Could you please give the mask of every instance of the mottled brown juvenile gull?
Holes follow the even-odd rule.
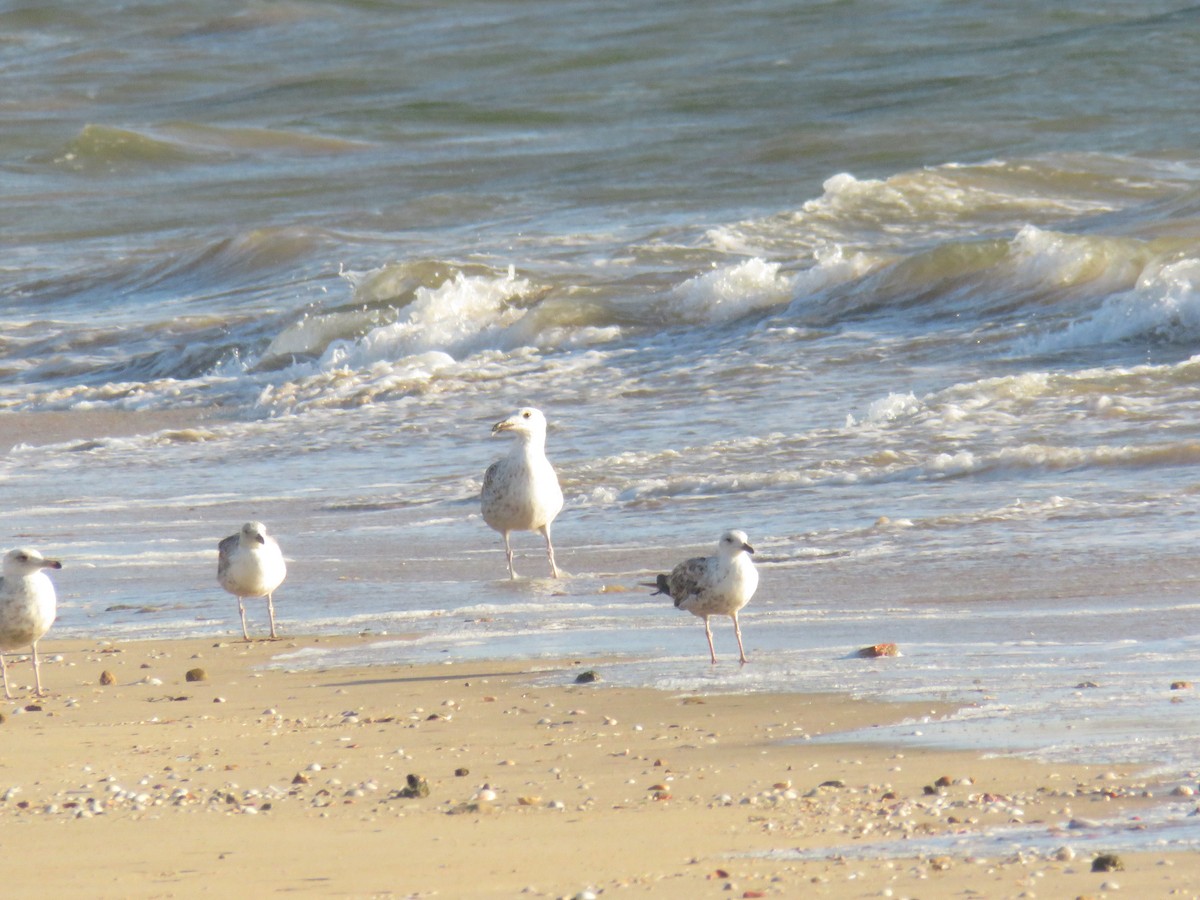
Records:
[[[273,600],[273,593],[286,577],[286,567],[278,542],[267,533],[266,526],[259,522],[253,521],[244,524],[239,532],[219,542],[218,581],[225,590],[237,597],[244,639],[249,641],[243,599],[266,596],[270,623],[270,638],[277,638]]]
[[[657,588],[652,595],[667,594],[673,598],[676,607],[703,618],[712,664],[717,662],[709,621],[711,615],[725,615],[732,618],[742,664],[747,662],[742,642],[738,614],[753,596],[758,584],[758,574],[749,555],[754,553],[745,531],[731,530],[720,536],[715,556],[691,558],[675,566],[669,575],[659,574],[655,583],[644,586]]]
[[[34,673],[35,691],[39,697],[43,694],[41,683],[37,642],[50,628],[56,618],[56,592],[44,569],[62,569],[59,560],[45,558],[39,551],[28,549],[16,549],[8,552],[3,559],[3,576],[0,580],[0,670],[3,674],[3,684],[6,699],[12,699],[3,652],[14,650],[27,645],[31,647]]]
[[[481,510],[485,523],[503,535],[510,578],[516,578],[509,534],[514,531],[538,531],[545,537],[547,555],[552,577],[559,577],[551,537],[551,524],[563,505],[563,497],[555,470],[545,455],[546,419],[538,409],[522,408],[507,419],[496,424],[492,430],[493,436],[510,433],[516,436],[516,442],[508,456],[494,462],[486,471],[481,496]]]

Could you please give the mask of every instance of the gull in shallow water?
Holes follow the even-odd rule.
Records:
[[[4,697],[11,699],[6,666],[3,659],[3,651],[16,649],[27,645],[31,647],[36,695],[42,696],[37,642],[49,629],[56,617],[56,592],[44,569],[62,569],[58,560],[44,558],[39,551],[28,549],[16,549],[8,552],[3,559],[3,576],[0,580],[0,670],[3,674]]]
[[[676,607],[703,618],[712,664],[717,663],[709,620],[711,615],[726,615],[732,618],[742,664],[747,662],[742,643],[738,614],[753,596],[758,585],[758,574],[749,555],[754,553],[745,531],[731,530],[720,536],[715,556],[691,558],[675,566],[669,575],[659,574],[655,583],[644,586],[657,588],[652,595],[667,594],[673,598]]]
[[[225,590],[237,597],[244,639],[249,641],[243,599],[266,596],[270,623],[270,638],[277,638],[272,594],[286,577],[286,567],[279,545],[261,522],[250,521],[244,524],[238,533],[225,538],[219,544],[218,581]]]
[[[493,463],[486,471],[481,496],[481,510],[485,523],[503,535],[510,578],[516,578],[510,541],[511,531],[538,531],[545,537],[547,555],[552,577],[558,577],[551,537],[551,524],[563,505],[563,497],[555,470],[545,455],[546,419],[538,409],[524,407],[492,428],[492,436],[511,433],[517,438],[509,455]]]

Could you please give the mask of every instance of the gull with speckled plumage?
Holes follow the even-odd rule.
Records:
[[[744,531],[730,529],[719,538],[716,555],[689,559],[675,566],[669,575],[659,573],[655,582],[643,585],[656,588],[652,595],[666,594],[672,597],[676,607],[703,618],[712,664],[717,663],[709,620],[713,614],[732,617],[742,665],[748,662],[743,646],[738,614],[754,595],[760,578],[749,555],[755,553]]]

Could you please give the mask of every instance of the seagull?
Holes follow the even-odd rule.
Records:
[[[555,470],[545,455],[546,419],[538,409],[525,407],[493,426],[492,436],[511,432],[518,438],[509,455],[493,463],[485,473],[481,497],[481,509],[484,520],[489,526],[503,535],[510,578],[516,579],[509,536],[512,531],[538,531],[545,538],[547,555],[552,577],[559,578],[551,538],[551,523],[563,507],[563,496]]]
[[[692,558],[675,566],[670,575],[659,574],[655,582],[644,586],[657,588],[652,595],[667,594],[673,598],[676,607],[703,618],[712,664],[717,663],[709,621],[711,615],[726,615],[732,617],[742,665],[748,662],[743,647],[738,614],[753,596],[758,584],[758,574],[749,555],[754,553],[745,531],[731,530],[720,536],[715,556]]]
[[[249,642],[243,598],[266,597],[270,621],[270,638],[277,638],[272,594],[286,577],[286,567],[278,542],[267,533],[266,526],[259,522],[251,521],[244,524],[239,532],[220,541],[217,578],[220,584],[225,590],[237,597],[244,639]]]
[[[44,569],[62,569],[61,561],[44,558],[40,552],[30,549],[16,549],[8,552],[3,559],[3,576],[0,580],[0,670],[3,674],[3,684],[6,699],[12,699],[2,652],[27,645],[31,646],[36,696],[42,696],[37,642],[49,629],[56,618],[56,595],[54,587]]]

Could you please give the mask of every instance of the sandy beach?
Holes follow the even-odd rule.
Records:
[[[1077,828],[1091,820],[1138,817],[1168,795],[1134,770],[1092,766],[1051,767],[1020,760],[827,741],[841,731],[942,712],[925,704],[884,705],[825,695],[682,695],[605,686],[603,660],[571,660],[529,667],[514,663],[292,670],[271,662],[311,646],[370,639],[307,637],[250,643],[203,639],[168,642],[43,641],[45,699],[28,697],[28,658],[10,656],[10,677],[21,696],[6,705],[0,733],[0,840],[6,896],[166,897],[299,895],[363,897],[604,896],[1027,897],[1196,896],[1200,859],[1185,853],[1120,853],[1120,871],[1092,872],[1093,858],[1104,851]],[[1055,851],[978,857],[945,853],[858,859],[850,852],[857,844],[979,832],[1022,824],[1062,831]],[[600,673],[596,683],[576,683],[585,670]]]

